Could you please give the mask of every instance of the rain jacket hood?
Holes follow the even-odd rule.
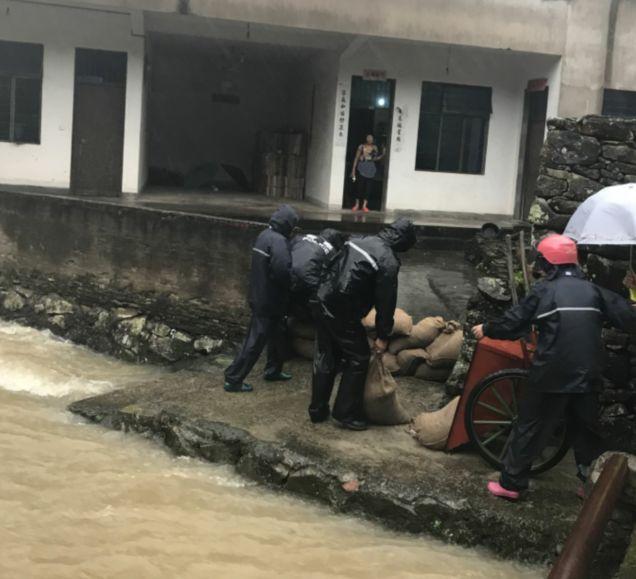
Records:
[[[393,223],[382,230],[377,236],[384,240],[391,248],[394,252],[404,252],[414,246],[416,242],[415,228],[412,222],[406,218],[399,218]]]
[[[337,230],[330,228],[328,228],[321,231],[319,235],[320,237],[332,245],[334,249],[338,251],[342,249],[344,245],[347,238],[347,235]]]
[[[298,215],[294,209],[290,206],[285,204],[280,206],[274,213],[271,218],[269,224],[272,229],[288,238],[290,237],[293,230],[298,223],[299,219]]]

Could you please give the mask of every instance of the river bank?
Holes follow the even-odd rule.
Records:
[[[91,351],[46,333],[0,320],[0,544],[0,577],[27,579],[121,578],[154,579],[206,579],[213,577],[240,579],[410,579],[417,577],[432,579],[540,579],[542,569],[499,560],[480,550],[467,550],[437,541],[388,531],[352,516],[335,515],[322,506],[263,488],[236,473],[232,467],[176,456],[154,440],[97,427],[64,410],[73,400],[165,376],[167,370],[149,365],[133,365]]]
[[[292,362],[293,381],[283,384],[267,384],[255,378],[255,394],[233,397],[222,392],[222,359],[217,367],[210,365],[205,373],[180,372],[137,386],[76,402],[69,406],[71,411],[110,428],[137,432],[160,439],[177,454],[201,458],[209,462],[233,464],[240,474],[263,485],[325,503],[338,512],[363,515],[395,530],[422,533],[464,546],[482,546],[503,557],[533,563],[549,563],[563,543],[581,507],[574,493],[577,485],[571,458],[537,480],[528,500],[515,504],[493,499],[485,492],[485,482],[496,474],[470,451],[449,455],[426,450],[415,443],[404,427],[378,427],[359,434],[338,429],[333,423],[313,425],[305,418],[311,366],[303,362]],[[596,565],[598,577],[606,577],[621,561],[632,526],[631,512],[625,510],[608,531]],[[438,407],[444,395],[441,386],[403,379],[400,383],[402,402],[411,413]]]

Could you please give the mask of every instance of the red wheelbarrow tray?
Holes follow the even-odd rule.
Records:
[[[445,449],[447,452],[471,442],[465,426],[465,413],[468,400],[473,389],[487,376],[496,372],[507,369],[523,369],[529,366],[529,350],[522,340],[508,341],[491,339],[486,337],[477,343],[458,406],[453,421]]]

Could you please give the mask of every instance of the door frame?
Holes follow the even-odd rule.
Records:
[[[386,78],[385,81],[389,83],[390,89],[390,106],[388,107],[389,115],[387,125],[386,154],[383,160],[383,172],[384,170],[380,200],[380,207],[379,211],[385,211],[387,203],[388,182],[393,132],[393,123],[395,111],[396,78]],[[343,183],[342,198],[341,206],[345,210],[346,184],[350,172],[350,167],[348,163],[347,156],[351,125],[351,115],[353,100],[353,82],[356,77],[364,79],[363,75],[359,74],[352,74],[350,80],[350,93],[348,113],[347,135],[344,155],[345,159],[345,167]]]
[[[116,180],[117,185],[114,190],[108,192],[114,196],[121,195],[123,188],[123,178],[125,143],[125,132],[128,76],[128,53],[124,51],[105,50],[81,47],[76,47],[74,53],[73,111],[72,123],[71,146],[70,187],[70,192],[83,193],[100,193],[99,189],[87,191],[88,190],[77,189],[76,184],[79,159],[78,144],[79,135],[78,128],[80,124],[78,117],[78,103],[77,94],[78,86],[93,84],[97,86],[114,86],[122,90],[123,108],[123,114],[121,120],[121,158],[117,162],[119,169]],[[78,56],[82,51],[125,54],[124,76],[122,82],[93,83],[80,80],[77,69]]]
[[[524,98],[522,124],[518,162],[516,189],[514,212],[514,217],[518,219],[524,219],[529,207],[526,207],[526,203],[524,187],[524,182],[526,177],[528,146],[531,106],[531,95],[537,93],[545,93],[546,97],[546,107],[549,94],[549,86],[546,79],[528,80],[527,87],[524,92]],[[544,140],[545,138],[545,125],[544,127]]]

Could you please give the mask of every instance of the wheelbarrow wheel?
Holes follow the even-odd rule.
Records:
[[[520,369],[509,369],[490,374],[475,386],[468,399],[465,416],[465,424],[469,437],[481,456],[493,467],[501,471],[502,461],[510,443],[513,428],[518,416],[519,401],[522,397],[528,381],[528,371]],[[547,471],[560,462],[569,449],[565,420],[555,431],[543,452],[533,465],[532,474],[538,474]]]

